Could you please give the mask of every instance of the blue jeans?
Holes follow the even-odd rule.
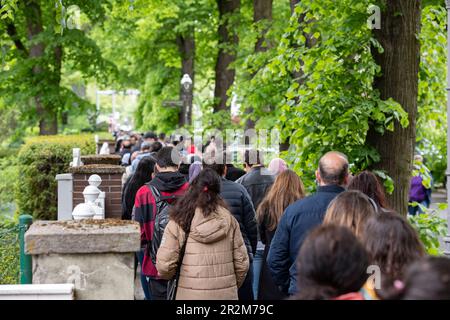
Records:
[[[259,281],[264,259],[264,250],[262,250],[258,249],[254,257],[253,264],[253,282],[252,284],[254,297],[256,301],[258,299],[259,287]]]
[[[145,298],[145,300],[152,300],[151,294],[149,288],[149,284],[146,276],[142,274],[142,264],[144,256],[144,249],[143,249],[138,252],[137,253],[138,260],[139,262],[138,266],[140,269],[141,284],[144,292]]]
[[[421,209],[418,204],[417,206],[408,206],[408,211],[409,215],[410,215],[414,216],[418,214],[422,214],[424,213],[422,209]],[[426,201],[423,201],[419,204],[427,208],[429,207],[429,203],[425,200]]]

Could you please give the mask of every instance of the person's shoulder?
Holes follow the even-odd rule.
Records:
[[[136,198],[141,198],[147,196],[152,196],[152,194],[150,189],[146,184],[139,188],[136,194]]]
[[[313,195],[312,195],[299,199],[290,205],[285,209],[285,215],[293,215],[297,214],[307,207],[312,199]]]

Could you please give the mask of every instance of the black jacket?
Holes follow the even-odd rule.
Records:
[[[238,222],[251,262],[256,251],[257,241],[257,226],[254,208],[249,194],[243,186],[231,181],[222,178],[221,191],[221,196],[228,205],[231,212]]]
[[[263,167],[254,167],[246,174],[237,180],[236,182],[243,185],[250,195],[255,209],[256,210],[262,201],[265,196],[267,191],[272,185],[274,183],[275,177],[269,170]]]
[[[246,174],[247,173],[243,170],[239,168],[238,168],[231,164],[227,164],[227,170],[226,177],[225,177],[227,180],[234,181],[238,180],[239,178]]]

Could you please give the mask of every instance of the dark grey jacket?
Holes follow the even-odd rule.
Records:
[[[256,251],[257,241],[257,226],[254,208],[249,194],[243,186],[234,182],[222,178],[221,191],[221,196],[228,205],[231,212],[239,224],[239,225],[251,262]]]
[[[275,175],[271,174],[269,170],[263,167],[254,167],[246,174],[237,180],[236,182],[244,186],[250,195],[255,209],[256,211],[266,194],[269,188],[271,187],[275,180]]]

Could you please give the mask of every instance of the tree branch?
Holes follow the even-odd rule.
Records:
[[[6,30],[11,39],[14,43],[16,47],[24,56],[28,56],[28,50],[20,39],[16,28],[13,22],[11,21],[10,21],[6,23]]]

